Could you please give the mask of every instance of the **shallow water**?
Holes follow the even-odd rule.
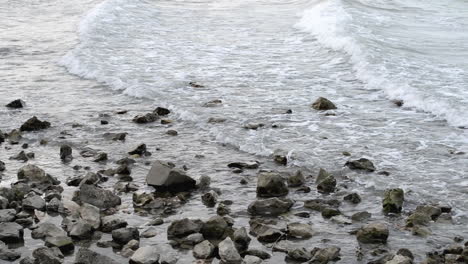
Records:
[[[466,51],[466,34],[462,29],[468,15],[455,10],[468,10],[461,5],[430,6],[420,1],[405,3],[338,1],[309,2],[305,1],[129,1],[116,0],[80,2],[74,1],[2,1],[0,5],[8,7],[0,11],[1,104],[22,97],[29,106],[21,111],[0,109],[2,132],[17,127],[32,115],[51,121],[53,128],[46,132],[32,133],[25,136],[36,154],[34,162],[62,180],[77,173],[71,167],[77,164],[91,166],[92,171],[114,166],[111,162],[125,156],[127,151],[141,142],[146,143],[153,155],[138,163],[132,174],[136,182],[145,190],[144,178],[149,167],[145,162],[157,159],[171,160],[180,165],[186,164],[192,176],[210,175],[213,179],[213,186],[222,189],[221,199],[234,200],[233,213],[237,226],[248,225],[247,205],[255,199],[255,171],[246,171],[244,175],[232,174],[225,165],[231,161],[258,159],[265,164],[261,167],[294,171],[296,166],[309,168],[313,176],[321,166],[343,176],[338,181],[363,195],[363,202],[357,206],[344,205],[341,209],[345,216],[363,210],[371,211],[375,219],[383,219],[380,202],[383,190],[389,187],[402,187],[407,193],[407,209],[423,202],[443,202],[453,206],[457,225],[431,224],[433,235],[426,239],[418,238],[401,229],[402,219],[394,219],[389,244],[391,250],[406,247],[412,249],[419,259],[429,250],[450,242],[454,235],[466,235],[467,179],[468,164],[466,155],[455,155],[450,152],[468,152],[467,130],[455,128],[466,124],[466,62],[459,59]],[[319,234],[310,240],[295,242],[309,246],[337,245],[342,248],[342,263],[355,263],[356,240],[347,233],[360,225],[340,226],[322,218],[319,213],[313,212],[310,219],[299,219],[289,216],[284,220],[310,222]],[[176,122],[170,127],[179,131],[179,136],[173,137],[163,134],[169,127],[160,125],[137,126],[129,122],[134,115],[152,110],[157,104],[174,109]],[[59,163],[58,148],[62,142],[72,143],[77,149],[87,146],[105,151],[112,157],[107,167],[77,156],[69,165]],[[341,151],[350,151],[354,158],[367,157],[374,161],[378,169],[390,172],[390,176],[350,172],[342,167],[348,158]],[[188,216],[206,219],[216,214],[215,210],[206,208],[196,195],[170,219]],[[0,160],[6,161],[8,169],[3,176],[2,185],[8,185],[16,179],[16,170],[24,164],[7,159],[21,150],[18,145],[0,152]],[[332,117],[311,109],[310,105],[319,95],[329,98],[339,106]],[[269,162],[267,156],[277,149],[287,150],[294,165],[286,169],[279,168]],[[441,13],[437,31],[433,28],[408,33],[409,23],[422,23],[433,16],[434,9]],[[453,42],[446,43],[434,38],[428,44],[425,32],[444,32],[453,28]],[[126,143],[109,142],[103,135],[107,132],[129,132]],[[142,240],[142,244],[165,244],[166,224],[158,228],[161,234],[152,239]],[[308,194],[291,194],[297,201],[296,210],[301,212],[301,201],[321,196],[314,191]],[[265,127],[256,131],[243,129],[242,125],[253,122],[266,123]],[[132,213],[131,196],[124,196],[123,214]],[[202,107],[203,103],[218,98],[224,100],[221,107]],[[143,225],[149,218],[133,215],[127,219],[136,225]],[[225,117],[227,121],[221,124],[206,124],[209,117]],[[387,99],[405,99],[405,106],[399,109]],[[41,240],[26,240],[26,249],[43,244]],[[191,251],[181,254],[181,264],[191,261]],[[284,258],[284,254],[276,253],[270,263],[280,263]],[[43,136],[51,140],[48,146],[40,147],[38,142]],[[118,116],[113,113],[119,109],[129,109],[129,114]],[[190,80],[202,84],[204,88],[190,87]],[[243,176],[250,180],[245,187],[238,183]],[[110,125],[100,126],[100,119],[109,119]],[[66,129],[70,135],[57,138]],[[79,128],[72,128],[73,123],[85,124]],[[206,155],[203,159],[194,158],[196,154]],[[116,180],[112,179],[105,185],[110,187]],[[402,26],[390,24],[397,19]],[[292,108],[293,114],[283,113]],[[72,188],[65,192],[71,196]]]

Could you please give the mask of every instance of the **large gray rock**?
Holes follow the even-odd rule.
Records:
[[[228,224],[224,218],[220,216],[215,216],[213,217],[212,217],[203,224],[201,231],[205,239],[222,239],[225,234],[228,228]]]
[[[100,214],[100,210],[99,208],[95,206],[90,204],[84,203],[80,208],[80,214],[81,218],[95,229],[99,228],[101,223]]]
[[[293,249],[288,251],[288,253],[287,257],[295,261],[301,262],[305,262],[309,261],[312,257],[310,252],[307,249],[303,248],[295,248]]]
[[[139,232],[137,228],[133,227],[124,227],[126,228],[122,228],[115,230],[112,231],[112,239],[116,242],[123,245],[134,239],[139,241]]]
[[[109,215],[111,216],[106,216],[102,218],[101,230],[104,232],[110,232],[113,230],[125,227],[127,226],[127,222],[121,217],[116,215]]]
[[[310,225],[301,223],[289,223],[287,226],[288,235],[291,237],[298,238],[302,238],[304,239],[311,238],[313,234],[312,228]]]
[[[320,169],[319,173],[316,180],[318,192],[323,193],[330,193],[335,191],[336,185],[336,180],[333,175],[332,175],[323,169]]]
[[[241,264],[242,262],[242,258],[238,252],[233,241],[232,242],[231,238],[227,237],[226,239],[219,243],[218,247],[219,251],[219,255],[221,259],[222,263],[231,264]]]
[[[33,117],[29,119],[20,127],[20,131],[36,131],[49,128],[51,125],[49,122],[45,121],[41,121],[35,116],[33,116]]]
[[[248,255],[246,257],[245,255],[244,262],[242,263],[247,264],[260,264],[264,261],[262,259],[256,256]]]
[[[81,247],[78,251],[75,258],[75,263],[73,264],[98,264],[96,263],[103,264],[118,264],[120,263],[114,260],[109,257],[102,255],[96,252],[86,248]]]
[[[135,251],[135,252],[132,256],[129,261],[130,264],[157,264],[159,263],[160,255],[157,248],[153,246],[144,246],[146,247],[141,247]]]
[[[193,256],[198,259],[208,259],[212,257],[214,253],[215,248],[213,244],[212,244],[207,240],[205,240],[195,245],[193,249]]]
[[[12,243],[19,242],[23,240],[23,227],[20,225],[16,223],[12,222],[8,222],[6,223],[2,223],[0,226],[0,240],[6,243]]]
[[[360,243],[367,244],[378,244],[380,243],[385,244],[389,235],[389,231],[387,226],[385,224],[381,223],[374,223],[363,226],[359,229],[357,233],[357,239]]]
[[[288,189],[286,185],[285,180],[282,176],[277,173],[273,172],[263,172],[257,175],[257,195],[260,197],[277,197],[284,196],[288,194]]]
[[[340,251],[341,249],[338,247],[333,246],[333,247],[324,248],[322,249],[318,248],[314,248],[312,252],[312,261],[309,263],[318,263],[316,264],[328,263],[331,261],[335,261],[339,259]]]
[[[182,170],[174,168],[168,164],[164,162],[160,161],[155,161],[152,166],[146,178],[147,184],[152,186],[158,189],[173,191],[188,191],[194,189],[196,185],[196,181],[190,177]]]
[[[200,220],[193,220],[186,218],[183,219],[174,221],[169,225],[167,233],[168,239],[178,238],[182,238],[187,236],[191,234],[198,233],[200,232],[203,226],[203,222]]]
[[[18,252],[14,250],[10,250],[6,244],[4,242],[0,241],[0,260],[4,260],[10,262],[11,262],[21,257],[21,253]]]
[[[35,194],[31,193],[27,195],[27,196],[22,202],[22,206],[24,210],[35,210],[44,211],[46,206],[46,204],[44,200],[39,196]]]
[[[71,223],[70,229],[70,233],[69,231],[70,236],[76,239],[87,239],[91,237],[93,233],[93,227],[83,220],[80,219],[72,224]]]
[[[37,239],[49,237],[57,237],[66,236],[66,232],[62,229],[58,227],[54,224],[49,222],[41,222],[36,228],[32,230],[31,234],[32,238]]]
[[[60,264],[64,261],[60,258],[59,254],[52,249],[47,247],[42,247],[35,249],[32,254],[35,259],[35,263],[54,264]]]
[[[80,188],[78,196],[80,201],[84,203],[88,203],[102,209],[108,209],[120,205],[121,201],[120,197],[112,193],[111,191],[100,188],[93,185],[83,184]]]
[[[257,200],[250,204],[248,208],[248,212],[252,215],[275,216],[288,212],[293,205],[294,201],[288,198],[269,198],[262,200]]]
[[[400,213],[402,209],[402,207],[404,200],[404,192],[401,188],[397,188],[395,189],[390,189],[386,190],[384,194],[383,205],[383,209],[384,213]]]
[[[45,171],[38,167],[38,166],[32,164],[28,164],[19,169],[17,176],[18,180],[24,180],[28,182],[49,182],[50,178],[46,175]]]
[[[16,216],[16,210],[14,209],[1,209],[0,212],[0,222],[11,222],[15,220]]]
[[[235,244],[237,249],[241,252],[247,250],[250,243],[251,239],[247,233],[247,231],[245,227],[243,227],[238,229],[233,233],[232,238]]]

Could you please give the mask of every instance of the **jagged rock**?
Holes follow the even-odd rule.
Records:
[[[27,182],[51,182],[51,178],[47,176],[44,170],[43,170],[37,166],[32,164],[28,164],[19,169],[17,176],[18,180],[24,180]]]
[[[241,252],[247,250],[251,240],[252,239],[248,236],[247,231],[245,227],[243,227],[238,229],[233,233],[232,238],[235,244],[238,251]]]
[[[61,237],[66,236],[66,232],[52,223],[48,222],[43,222],[38,225],[37,228],[33,229],[31,233],[32,238],[37,239],[49,237]]]
[[[90,225],[95,229],[99,228],[101,223],[100,214],[100,209],[97,207],[93,205],[87,203],[83,203],[83,204],[80,208],[79,212],[81,217],[84,221]]]
[[[260,197],[278,197],[287,195],[289,191],[285,183],[285,179],[277,173],[271,172],[263,172],[257,175],[257,195]]]
[[[202,200],[203,204],[204,204],[208,207],[213,207],[216,205],[218,197],[218,194],[214,191],[212,190],[202,195]]]
[[[139,240],[140,235],[138,229],[134,227],[127,227],[118,229],[112,231],[112,235],[113,241],[123,245],[126,244],[133,239],[138,240]]]
[[[327,99],[323,97],[319,97],[311,106],[313,109],[318,110],[330,110],[337,109],[337,108],[334,104],[334,103]]]
[[[76,239],[86,239],[91,237],[93,233],[93,227],[89,224],[83,220],[80,219],[72,224],[70,228],[70,233],[69,231],[70,236]]]
[[[22,134],[19,130],[13,129],[8,135],[9,143],[13,145],[18,144],[22,138]]]
[[[158,115],[157,115],[153,113],[148,113],[144,115],[138,115],[133,118],[133,122],[137,123],[138,124],[144,124],[154,122],[159,119]]]
[[[14,100],[7,104],[6,107],[10,108],[14,108],[17,109],[25,107],[25,105],[26,105],[24,101],[20,99],[15,99],[17,100]]]
[[[158,189],[173,191],[189,191],[195,188],[196,184],[196,181],[187,175],[185,171],[178,169],[173,168],[173,167],[166,163],[161,161],[155,161],[152,166],[146,178],[147,184],[153,186]]]
[[[288,162],[287,153],[285,151],[281,150],[276,150],[273,155],[273,159],[277,164],[286,166]]]
[[[350,169],[357,170],[365,170],[371,172],[372,172],[376,170],[373,163],[369,160],[365,158],[361,158],[357,160],[347,161],[345,164],[346,167],[347,165]]]
[[[205,240],[195,245],[193,249],[193,256],[198,259],[208,259],[212,257],[213,257],[215,248],[213,244],[212,244],[207,240]]]
[[[160,116],[165,116],[170,114],[172,112],[169,109],[161,107],[157,107],[154,111],[154,113]]]
[[[331,262],[329,261],[334,261],[339,260],[340,250],[342,250],[338,247],[335,246],[322,249],[318,248],[314,248],[311,253],[312,253],[312,259],[310,263],[313,264],[325,264]]]
[[[287,256],[288,258],[296,261],[303,262],[309,261],[312,257],[310,252],[308,252],[308,250],[304,248],[296,248],[289,251]]]
[[[402,207],[404,200],[404,192],[402,189],[398,188],[396,189],[390,189],[386,190],[384,194],[383,205],[383,209],[384,213],[400,213],[402,209]]]
[[[415,212],[409,216],[406,220],[406,227],[413,227],[419,225],[427,226],[432,219],[431,220],[430,216],[421,212]]]
[[[244,253],[247,255],[255,256],[263,260],[265,260],[271,258],[271,257],[270,253],[267,252],[257,248],[250,248]]]
[[[94,264],[98,263],[101,264],[118,264],[120,263],[106,256],[100,254],[87,248],[81,247],[78,251],[75,258],[75,264]]]
[[[218,215],[223,216],[227,215],[231,213],[231,208],[230,210],[229,206],[224,203],[220,203],[218,206],[216,211]]]
[[[67,236],[47,236],[45,240],[45,245],[48,247],[55,247],[59,248],[61,252],[65,254],[74,250],[74,246],[73,242],[71,238]]]
[[[317,188],[318,192],[323,193],[330,193],[335,191],[336,185],[336,179],[331,174],[327,172],[323,169],[320,169],[319,174],[317,177],[316,184],[317,182]]]
[[[62,260],[63,256],[59,256],[53,249],[46,247],[41,247],[36,249],[35,249],[32,254],[35,259],[35,263],[42,264],[42,263],[53,264],[60,264],[64,261]]]
[[[288,186],[291,187],[297,187],[302,186],[305,182],[305,178],[301,171],[297,171],[296,173],[289,176],[288,179]]]
[[[16,223],[12,222],[8,222],[6,223],[2,223],[0,226],[0,240],[6,243],[10,243],[21,242],[23,239],[23,227],[20,225]]]
[[[146,247],[141,247],[137,249],[130,259],[129,262],[131,264],[158,264],[160,259],[160,255],[157,248],[153,246],[144,246]]]
[[[269,198],[262,200],[257,200],[250,204],[248,208],[248,212],[253,215],[276,216],[288,212],[294,203],[292,199],[286,198]]]
[[[111,191],[100,188],[93,185],[83,184],[80,188],[78,195],[80,201],[84,203],[88,203],[92,205],[96,206],[101,209],[108,209],[120,205],[121,201],[120,197],[112,193]]]
[[[284,233],[277,229],[276,228],[266,227],[266,229],[258,234],[257,236],[257,240],[260,242],[265,243],[272,243],[276,242],[285,237]]]
[[[299,223],[291,223],[287,225],[287,227],[288,235],[295,238],[301,238],[305,239],[310,238],[312,237],[313,233],[311,226],[307,224]]]
[[[202,230],[203,222],[197,219],[198,220],[193,220],[186,218],[183,219],[174,221],[169,225],[167,233],[168,239],[177,238],[182,238],[187,236],[191,234],[198,233]]]
[[[24,210],[37,210],[44,211],[46,206],[46,204],[44,200],[39,196],[33,193],[31,193],[26,196],[26,197],[22,202],[22,206]]]
[[[224,218],[220,216],[215,216],[213,217],[212,217],[204,223],[202,227],[201,232],[206,239],[219,239],[223,238],[224,235],[228,228],[228,224]]]
[[[108,159],[108,154],[106,153],[99,153],[95,159],[92,161],[96,162],[100,162],[107,161]]]
[[[354,204],[357,204],[361,202],[361,198],[358,193],[352,193],[350,194],[349,194],[345,196],[344,196],[343,200],[347,201]]]
[[[72,150],[71,146],[67,145],[62,145],[60,148],[60,156],[61,160],[65,161],[69,161],[73,158],[72,155]]]
[[[385,244],[389,235],[389,231],[387,226],[385,224],[381,223],[374,223],[363,226],[359,229],[357,233],[357,239],[360,243],[367,244],[378,244],[380,243]]]
[[[20,258],[22,254],[13,250],[8,249],[8,247],[4,242],[0,241],[0,260],[3,260],[11,262]]]
[[[120,217],[116,215],[109,215],[111,216],[106,216],[102,218],[102,222],[101,229],[103,232],[110,232],[113,230],[125,227],[128,225],[126,221]]]
[[[231,238],[227,237],[226,239],[219,243],[218,248],[219,252],[218,252],[222,262],[228,264],[240,264],[242,263],[242,259],[237,250]]]
[[[33,117],[29,119],[20,127],[20,131],[36,131],[49,128],[51,125],[49,122],[45,121],[41,121],[35,116],[33,116]]]
[[[179,240],[176,240],[176,242],[178,242],[180,244],[181,248],[190,249],[194,247],[197,244],[203,241],[204,239],[203,235],[199,233],[193,233],[195,234],[191,234]]]
[[[142,156],[149,152],[147,152],[147,148],[146,144],[142,144],[138,145],[134,150],[128,152],[128,154],[133,155],[138,155]]]
[[[3,222],[11,222],[15,220],[16,216],[16,210],[14,209],[1,209],[0,212],[0,223]]]
[[[24,151],[21,151],[18,155],[12,156],[8,159],[13,160],[19,160],[25,162],[27,162],[29,159],[27,155]]]

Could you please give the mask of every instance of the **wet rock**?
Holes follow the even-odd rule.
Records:
[[[116,242],[123,245],[126,244],[133,239],[138,240],[140,235],[138,229],[134,227],[127,227],[118,229],[112,231],[112,240]]]
[[[101,229],[104,232],[110,232],[113,230],[125,227],[128,225],[126,221],[119,216],[115,215],[109,215],[111,216],[106,216],[102,218]]]
[[[349,194],[345,196],[344,196],[343,200],[347,201],[354,204],[357,204],[361,202],[361,198],[358,193],[352,193],[350,194]]]
[[[67,236],[50,236],[45,238],[45,245],[48,247],[55,247],[59,248],[61,252],[65,254],[70,252],[74,250],[74,246],[73,242],[71,238]]]
[[[6,107],[11,108],[17,109],[25,107],[25,105],[26,105],[24,101],[20,99],[15,99],[17,100],[14,100],[7,104]]]
[[[17,176],[18,180],[24,180],[27,182],[50,182],[51,180],[46,174],[44,170],[35,165],[29,164],[24,166],[18,171],[18,172]]]
[[[7,209],[7,208],[9,205],[9,200],[6,198],[0,195],[0,209]]]
[[[337,109],[337,108],[334,103],[327,99],[323,97],[319,97],[311,106],[313,109],[318,110],[328,110]]]
[[[238,251],[241,252],[247,250],[251,240],[252,239],[248,236],[247,231],[245,227],[243,227],[238,229],[233,233],[232,238],[235,244]]]
[[[261,123],[247,123],[249,124],[245,124],[243,127],[243,128],[252,130],[256,130],[260,128],[265,126],[265,124]]]
[[[208,259],[212,257],[213,257],[215,248],[213,244],[212,244],[207,240],[205,240],[195,245],[193,249],[193,256],[198,259]]]
[[[221,216],[228,215],[231,213],[231,210],[229,206],[223,203],[220,203],[217,208],[217,214]]]
[[[244,253],[247,255],[255,256],[263,260],[265,260],[271,258],[271,257],[270,253],[267,252],[257,248],[250,248]],[[280,243],[282,242],[281,240]]]
[[[372,172],[376,170],[373,163],[369,160],[365,158],[359,158],[361,159],[348,161],[345,164],[346,167],[347,165],[350,169],[355,170],[365,170],[369,172]]]
[[[248,208],[248,212],[252,215],[275,216],[288,212],[293,205],[294,201],[288,198],[269,198],[262,200],[257,200],[250,204]]]
[[[342,250],[338,247],[332,246],[334,247],[330,247],[322,249],[318,248],[314,248],[311,253],[312,253],[312,259],[310,263],[317,264],[325,264],[330,262],[339,260],[340,250]]]
[[[228,120],[226,118],[218,117],[210,117],[207,122],[210,123],[214,124],[219,123],[223,123]]]
[[[203,235],[199,233],[193,233],[195,234],[191,234],[179,240],[175,240],[180,244],[180,248],[191,249],[197,244],[203,241],[204,239]]]
[[[178,169],[174,168],[168,164],[164,162],[160,161],[155,161],[152,166],[146,178],[147,185],[153,186],[157,189],[167,190],[172,191],[189,191],[195,188],[196,184],[196,181],[187,175],[185,171]]]
[[[288,162],[287,153],[284,151],[280,150],[276,150],[273,155],[273,159],[277,164],[286,166]]]
[[[160,255],[157,248],[153,246],[144,246],[146,247],[141,247],[137,250],[135,252],[132,256],[129,261],[130,264],[157,264],[159,263]]]
[[[260,258],[255,256],[250,255],[246,255],[244,259],[243,264],[260,264],[264,261]]]
[[[170,114],[172,112],[168,109],[163,107],[157,107],[154,111],[154,113],[160,116],[165,116]]]
[[[385,264],[411,264],[414,262],[411,259],[405,256],[397,255],[395,255],[391,260],[386,262]]]
[[[291,223],[287,225],[287,231],[289,236],[291,237],[298,238],[307,239],[312,237],[313,233],[311,226],[307,224],[299,223]]]
[[[155,226],[162,225],[164,222],[165,221],[161,218],[155,218],[151,220],[146,224],[150,226]]]
[[[72,148],[68,145],[62,145],[60,148],[60,157],[62,161],[68,161],[72,160]]]
[[[114,260],[109,257],[100,254],[87,248],[81,247],[78,251],[75,258],[75,264],[97,264],[95,263],[104,264],[118,264],[120,263]]]
[[[49,128],[52,125],[48,122],[46,121],[41,121],[35,116],[34,116],[28,120],[20,127],[20,131],[36,131]]]
[[[42,264],[42,263],[53,264],[61,264],[63,261],[55,251],[47,247],[42,247],[35,249],[32,254],[35,259],[35,263]]]
[[[329,173],[323,169],[320,169],[319,173],[316,180],[318,192],[323,193],[330,193],[335,191],[336,185],[336,179]]]
[[[413,226],[411,230],[412,234],[416,236],[425,237],[429,236],[432,233],[430,229],[426,227],[420,226]]]
[[[0,260],[3,260],[11,262],[20,258],[22,254],[13,250],[8,249],[8,246],[4,243],[0,241]]]
[[[212,100],[207,102],[202,105],[204,107],[213,107],[220,106],[222,104],[222,100],[218,99],[214,99],[216,100]]]
[[[115,133],[117,134],[113,135],[112,140],[117,141],[125,141],[126,137],[128,133]]]
[[[97,162],[101,162],[106,161],[108,160],[108,156],[107,153],[99,153],[95,159],[92,161]]]
[[[339,207],[341,203],[339,200],[333,199],[328,200],[322,199],[312,199],[310,200],[306,200],[304,203],[304,207],[310,209],[317,211],[322,211],[326,208],[337,208]]]
[[[84,221],[90,225],[95,229],[99,228],[101,223],[100,214],[100,209],[97,207],[93,205],[87,203],[83,203],[83,204],[80,208],[79,212],[81,217]]]
[[[362,221],[367,220],[371,218],[371,214],[365,211],[361,212],[358,212],[352,215],[351,218],[354,221]]]
[[[6,167],[4,162],[0,161],[0,172],[5,171]]]
[[[390,101],[396,105],[396,106],[401,107],[403,106],[404,102],[404,101],[399,99],[395,99],[395,100]]]
[[[79,240],[80,239],[87,239],[91,237],[93,233],[93,227],[86,222],[81,219],[71,224],[69,235],[74,238]]]
[[[222,239],[225,234],[228,228],[228,224],[224,218],[220,216],[216,216],[212,217],[204,223],[202,227],[201,232],[202,233],[204,238],[209,239]]]
[[[200,232],[203,225],[203,222],[199,220],[193,220],[186,218],[182,219],[173,221],[169,226],[167,232],[168,239],[177,238],[182,238],[187,236],[191,234],[198,233]]]
[[[415,212],[409,216],[406,221],[406,227],[413,227],[419,225],[427,226],[431,220],[430,216],[421,212]]]
[[[21,161],[26,162],[29,160],[25,152],[23,151],[21,151],[18,155],[12,156],[8,159],[13,160],[17,160]]]
[[[288,250],[287,258],[294,260],[294,261],[303,262],[309,261],[312,257],[310,253],[307,249],[303,248],[296,248],[289,251]]]
[[[321,212],[323,218],[327,219],[332,218],[332,217],[341,215],[341,213],[338,209],[332,208],[324,208]]]
[[[0,144],[4,142],[5,142],[5,135],[2,131],[1,129],[0,132]]]
[[[400,213],[402,209],[402,207],[404,200],[404,192],[402,189],[398,188],[396,189],[390,189],[386,190],[384,194],[383,205],[383,209],[384,213],[388,214],[389,213]]]
[[[138,124],[144,124],[154,122],[159,119],[158,115],[157,115],[153,113],[148,113],[144,115],[138,115],[134,117],[132,121]]]
[[[277,173],[273,172],[263,172],[257,175],[257,195],[260,197],[278,197],[287,195],[289,191],[285,183],[285,179]]]
[[[9,143],[13,145],[17,144],[21,141],[22,137],[22,133],[19,131],[15,129],[8,134]]]
[[[250,162],[233,162],[228,164],[228,167],[231,168],[248,169],[257,169],[259,167],[259,163],[257,161],[254,161]]]
[[[204,204],[208,207],[213,207],[216,205],[218,197],[218,194],[214,191],[212,190],[202,195],[202,200],[203,204]]]
[[[279,230],[278,229],[266,226],[262,231],[258,233],[257,238],[258,241],[264,243],[273,243],[285,238],[285,234]]]
[[[16,216],[16,210],[14,209],[4,209],[0,210],[0,222],[11,222],[15,220]]]
[[[128,152],[129,155],[138,155],[142,156],[146,154],[147,152],[147,148],[146,144],[141,144],[139,145],[135,148],[135,149]]]
[[[353,224],[352,220],[349,218],[345,216],[341,215],[336,215],[338,216],[333,216],[329,219],[333,222],[342,225],[349,225]]]
[[[111,191],[100,188],[93,185],[83,184],[80,188],[78,195],[80,201],[84,203],[88,203],[97,207],[101,209],[108,209],[120,205],[121,201],[120,197],[112,193]]]
[[[436,221],[438,218],[442,213],[442,208],[438,206],[430,205],[421,205],[416,207],[415,213],[419,213],[424,214],[428,216],[433,220]]]
[[[177,136],[178,134],[179,133],[175,130],[169,130],[165,133],[168,135],[173,136]]]
[[[290,175],[288,178],[288,186],[291,187],[297,187],[302,186],[305,182],[305,178],[301,171],[298,170],[295,174]]]
[[[36,228],[32,230],[31,234],[32,238],[37,239],[49,237],[59,237],[66,236],[66,232],[52,223],[48,222],[44,222],[39,224]]]
[[[227,237],[226,239],[219,243],[218,248],[219,252],[218,252],[222,262],[228,264],[240,264],[242,263],[242,259],[237,250],[234,243],[231,239],[231,238]]]
[[[357,239],[360,243],[367,244],[378,244],[380,243],[385,244],[389,235],[389,231],[387,226],[385,224],[381,223],[374,223],[363,226],[359,229],[357,233]]]
[[[19,242],[23,241],[23,227],[20,225],[16,223],[12,222],[5,222],[7,223],[2,223],[0,226],[0,240],[6,243],[12,243]]]
[[[35,210],[44,211],[46,206],[46,204],[44,200],[39,196],[33,193],[31,193],[26,196],[26,197],[22,202],[22,206],[24,210]]]
[[[141,233],[141,237],[148,238],[150,238],[156,236],[158,234],[157,230],[154,228],[149,228],[147,229]]]

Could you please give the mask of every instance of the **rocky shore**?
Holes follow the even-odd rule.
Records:
[[[173,148],[183,149],[185,140],[172,125],[178,122],[169,108],[157,107],[152,112],[134,114],[126,110],[115,109],[98,115],[96,127],[126,122],[126,126],[135,126],[149,135],[157,133],[153,142],[141,142],[130,148],[123,142],[135,136],[119,130],[98,134],[92,129],[82,131],[87,124],[54,123],[35,116],[29,117],[20,127],[9,127],[0,133],[1,154],[0,169],[3,180],[0,190],[0,259],[6,262],[27,263],[129,263],[134,264],[177,263],[377,263],[397,264],[416,263],[468,263],[468,248],[464,244],[464,237],[457,236],[449,243],[438,243],[429,251],[416,251],[390,243],[395,233],[425,239],[432,236],[431,228],[441,225],[453,225],[451,207],[443,204],[406,204],[404,189],[390,188],[378,196],[371,193],[355,192],[347,187],[353,183],[345,176],[347,172],[353,171],[364,174],[384,175],[389,172],[378,170],[370,159],[349,157],[350,153],[342,153],[349,160],[341,165],[340,173],[321,169],[317,171],[289,166],[287,151],[278,151],[268,158],[248,156],[230,148],[221,145],[226,157],[213,162],[205,154],[219,155],[215,152],[193,152],[193,163],[185,164],[169,159],[178,153],[164,154],[162,149]],[[324,111],[336,109],[335,103],[320,97],[312,106],[311,111]],[[358,211],[351,214],[365,200],[377,206],[381,212]],[[26,103],[17,99],[5,106],[19,113]],[[95,142],[102,142],[101,148],[90,147],[90,142],[74,135],[76,130],[81,130],[80,137],[95,138]],[[212,169],[202,175],[193,169],[199,163],[208,164]],[[43,163],[40,157],[44,155],[57,164]],[[335,234],[319,229],[324,225],[336,230]],[[172,138],[172,146],[161,146],[160,142],[167,142],[167,138]],[[356,246],[337,243],[340,239],[353,242]],[[51,169],[64,172],[56,175],[48,174]],[[103,151],[104,148],[112,149],[113,153]]]

